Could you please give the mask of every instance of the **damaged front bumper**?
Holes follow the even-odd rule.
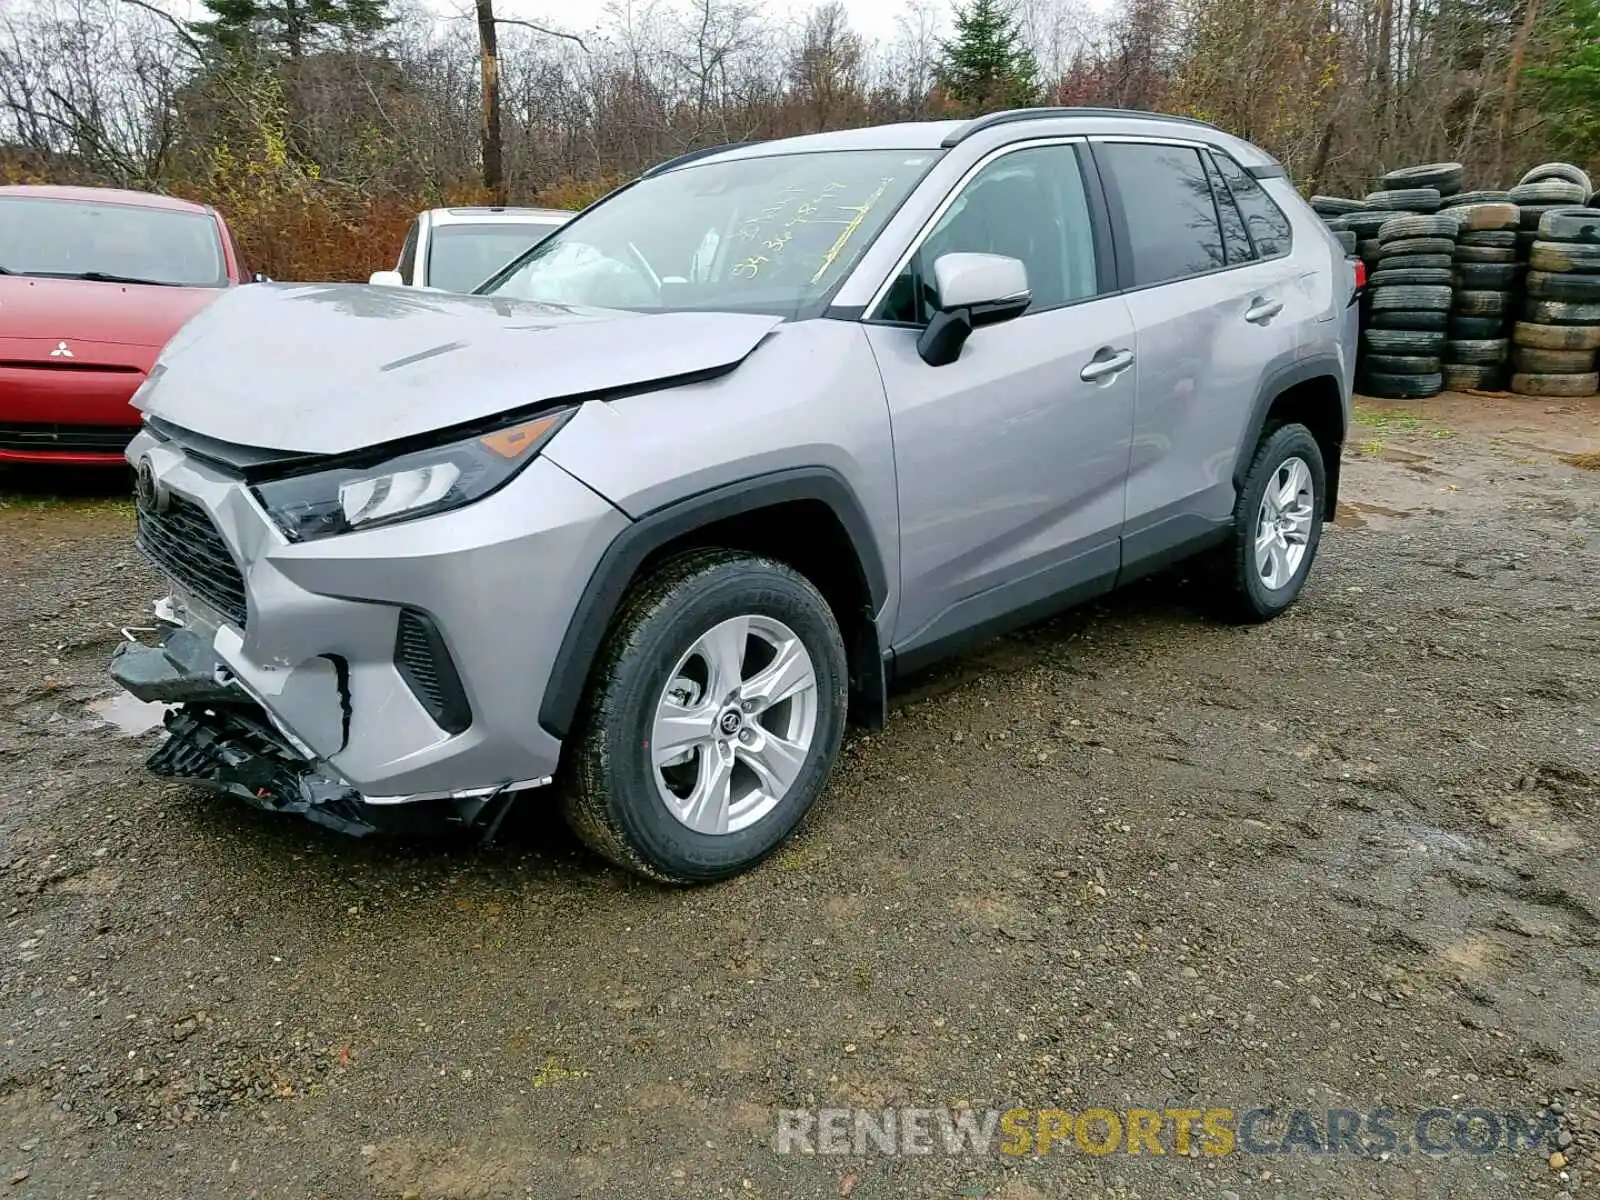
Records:
[[[261,810],[298,815],[347,835],[364,836],[379,832],[417,832],[443,823],[471,827],[497,822],[504,809],[490,804],[508,788],[498,787],[451,795],[392,797],[375,804],[321,763],[244,690],[198,634],[178,625],[161,629],[153,645],[127,639],[115,650],[109,670],[114,680],[139,700],[170,705],[163,721],[168,737],[146,762],[151,773],[238,798]]]

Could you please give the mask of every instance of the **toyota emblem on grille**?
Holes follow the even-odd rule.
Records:
[[[158,485],[150,458],[146,456],[140,459],[137,469],[135,484],[135,497],[138,506],[148,512],[155,513],[164,511],[167,506],[167,496],[165,490]]]

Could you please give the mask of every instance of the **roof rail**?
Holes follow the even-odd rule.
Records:
[[[640,175],[640,179],[648,178],[711,155],[756,144],[759,139],[728,143],[720,145],[695,149],[656,164],[643,171]]]
[[[963,124],[946,136],[941,143],[942,148],[949,149],[967,138],[992,127],[1031,120],[1065,117],[1088,117],[1133,119],[1166,121],[1217,129],[1211,123],[1192,118],[1138,110],[1097,107],[1036,107],[1000,111],[977,117]]]

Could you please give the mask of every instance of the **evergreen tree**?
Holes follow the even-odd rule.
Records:
[[[1037,66],[1011,10],[1000,0],[972,0],[958,5],[954,17],[955,37],[942,43],[938,79],[946,95],[967,114],[1032,105],[1038,95]]]
[[[293,62],[332,43],[362,42],[381,32],[392,20],[387,13],[387,0],[202,0],[211,18],[192,23],[196,35],[231,50],[253,46],[268,49]]]
[[[1579,162],[1600,154],[1600,0],[1560,0],[1551,15],[1550,43],[1553,50],[1545,63],[1528,71],[1538,89],[1539,109],[1552,117],[1551,130],[1553,142]]]

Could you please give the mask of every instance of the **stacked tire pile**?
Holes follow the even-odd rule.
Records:
[[[1444,389],[1443,354],[1446,346],[1454,288],[1453,264],[1460,224],[1455,216],[1440,212],[1447,199],[1461,192],[1462,165],[1451,163],[1405,168],[1383,175],[1381,188],[1367,196],[1356,229],[1359,248],[1362,233],[1372,233],[1366,255],[1369,269],[1367,307],[1358,385],[1365,394],[1383,398],[1408,399],[1434,396]]]
[[[1445,390],[1510,390],[1536,396],[1580,396],[1600,391],[1600,201],[1587,174],[1571,164],[1551,163],[1532,168],[1512,189],[1463,191],[1462,164],[1438,163],[1400,169],[1383,175],[1379,189],[1362,199],[1318,195],[1309,201],[1347,250],[1364,260],[1369,278],[1362,305],[1358,388],[1380,398],[1426,398]]]
[[[1459,232],[1452,256],[1452,301],[1443,353],[1443,385],[1451,390],[1499,390],[1505,386],[1505,367],[1512,349],[1507,334],[1519,300],[1522,269],[1516,246],[1520,219],[1519,207],[1505,200],[1506,192],[1465,192],[1440,215],[1455,221]]]
[[[1590,180],[1582,170],[1568,164],[1545,164],[1528,172],[1510,194],[1522,204],[1522,228],[1518,236],[1527,252],[1526,295],[1522,315],[1513,332],[1511,392],[1544,398],[1586,396],[1600,391],[1600,375],[1596,374],[1596,352],[1600,347],[1600,209],[1583,206],[1594,197]]]

